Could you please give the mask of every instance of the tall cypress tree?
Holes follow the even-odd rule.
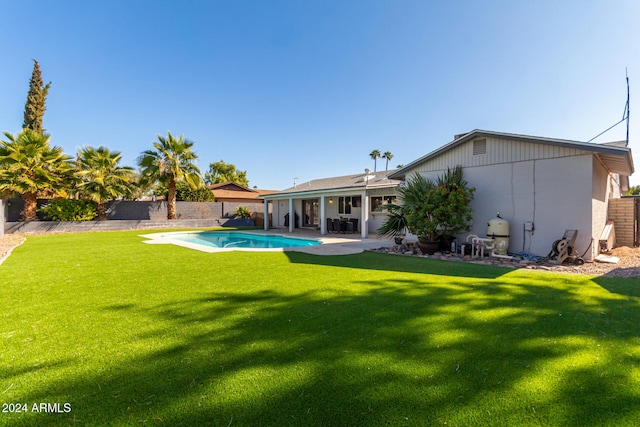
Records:
[[[40,68],[38,62],[34,59],[34,66],[30,82],[30,87],[25,105],[23,129],[30,129],[43,135],[44,131],[42,124],[43,116],[46,108],[45,106],[46,96],[51,85],[51,81],[46,85],[44,85]]]

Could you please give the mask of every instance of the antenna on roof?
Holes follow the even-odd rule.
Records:
[[[592,138],[586,142],[590,142],[607,132],[621,123],[626,120],[627,122],[626,145],[628,146],[629,135],[628,137],[629,130],[629,81],[627,71],[625,68],[627,88],[627,99],[624,110],[622,119],[618,122]]]
[[[625,69],[626,76],[627,90],[627,100],[625,108],[626,118],[627,123],[626,124],[627,128],[626,129],[626,144],[628,147],[629,141],[629,128],[630,106],[630,94],[629,83],[628,72],[626,68]],[[623,112],[623,118],[625,114]]]
[[[298,180],[298,177],[294,177],[293,180],[293,186],[295,189],[296,185],[296,181]]]

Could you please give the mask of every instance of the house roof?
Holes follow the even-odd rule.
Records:
[[[366,169],[365,173],[318,179],[305,182],[278,192],[262,196],[266,199],[272,199],[284,195],[288,196],[315,193],[324,193],[340,191],[359,190],[375,188],[394,187],[398,185],[401,181],[387,178],[394,171],[371,172]]]
[[[252,189],[230,181],[222,183],[209,185],[208,187],[213,193],[216,199],[238,199],[255,200],[259,198],[260,196],[277,192],[275,190]]]
[[[406,172],[427,161],[434,158],[447,151],[475,138],[484,137],[513,140],[537,144],[541,144],[585,150],[597,154],[610,171],[625,176],[630,176],[634,171],[634,167],[630,148],[623,142],[616,142],[600,144],[533,136],[481,130],[477,129],[465,134],[457,135],[454,140],[421,157],[414,161],[395,171],[389,175],[389,179],[398,179],[404,177]]]

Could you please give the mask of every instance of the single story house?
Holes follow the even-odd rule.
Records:
[[[393,171],[375,172],[365,169],[364,173],[308,181],[278,192],[261,196],[267,202],[271,202],[272,222],[273,227],[287,227],[291,233],[296,228],[318,229],[322,235],[329,233],[328,219],[353,220],[353,232],[358,233],[364,238],[375,233],[386,217],[383,209],[383,205],[396,199],[399,180],[389,179],[389,174]],[[265,202],[265,213],[268,208]]]
[[[544,256],[548,254],[554,241],[562,238],[565,230],[578,230],[575,249],[588,260],[598,254],[598,241],[607,222],[610,200],[620,197],[629,187],[629,177],[634,171],[631,151],[624,141],[600,144],[478,130],[458,135],[449,143],[391,173],[389,179],[404,180],[417,173],[427,177],[435,177],[458,165],[462,166],[464,179],[476,190],[472,204],[473,221],[470,233],[485,238],[487,234],[487,222],[496,216],[497,212],[510,223],[509,253],[524,251]]]
[[[384,203],[396,200],[399,185],[416,173],[429,177],[435,177],[458,165],[462,166],[464,179],[476,190],[472,204],[473,221],[469,233],[486,238],[488,221],[496,217],[497,212],[510,223],[509,253],[524,251],[543,256],[548,254],[554,241],[562,238],[566,230],[578,230],[576,248],[588,260],[598,254],[598,241],[607,222],[610,202],[619,198],[629,187],[629,177],[634,171],[631,150],[624,141],[600,144],[480,130],[474,130],[469,133],[458,135],[450,142],[397,170],[352,175],[314,180],[262,197],[273,204],[273,226],[287,227],[292,233],[295,227],[319,228],[321,234],[327,234],[326,219],[340,217],[359,218],[358,232],[364,237],[375,233],[385,219]],[[459,241],[465,241],[467,234],[458,236]],[[295,221],[286,221],[293,216]]]

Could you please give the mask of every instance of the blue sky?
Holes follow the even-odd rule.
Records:
[[[124,164],[135,166],[137,156],[168,131],[194,141],[201,170],[221,159],[247,172],[251,187],[280,190],[310,179],[357,173],[374,166],[368,154],[374,149],[393,152],[390,168],[409,162],[452,140],[454,135],[476,129],[587,141],[622,118],[626,100],[625,67],[631,83],[630,147],[635,151],[635,165],[640,170],[640,109],[636,108],[640,85],[640,2],[635,0],[475,1],[342,0],[336,1],[189,1],[0,0],[2,64],[0,68],[0,130],[19,132],[34,58],[39,61],[45,82],[52,82],[43,123],[54,143],[72,155],[79,147],[103,145],[123,153]],[[594,142],[623,140],[627,129],[621,124]],[[378,160],[378,170],[385,169],[384,160]],[[630,182],[640,184],[640,172]]]

